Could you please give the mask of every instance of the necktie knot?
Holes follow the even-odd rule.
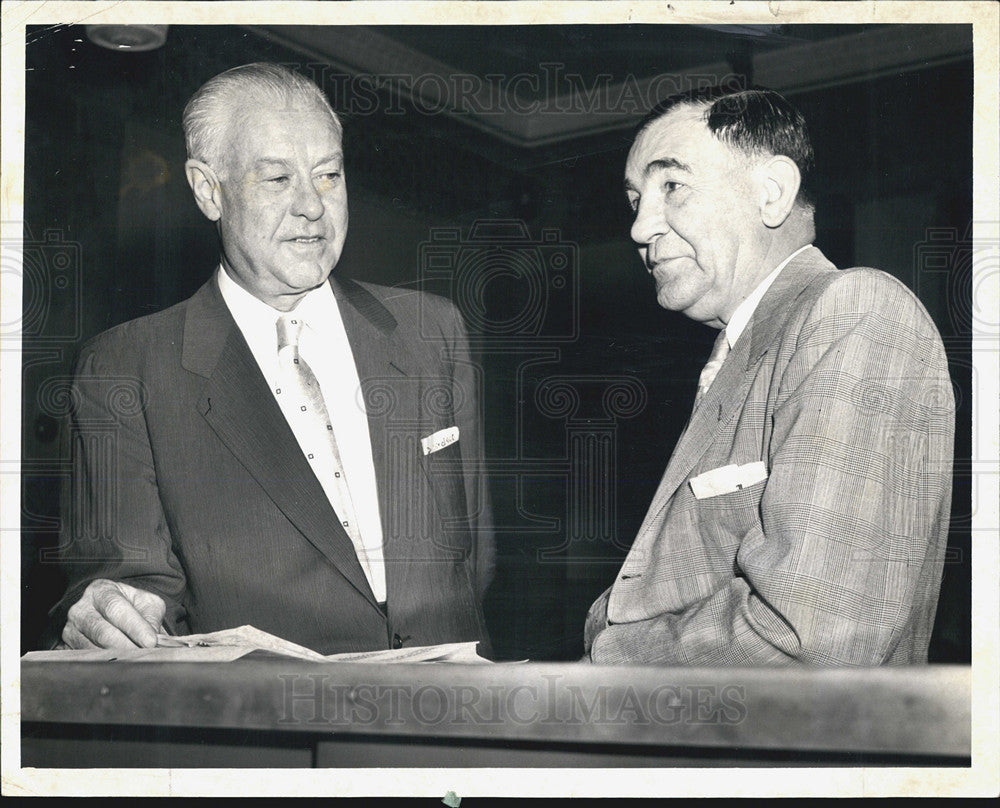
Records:
[[[290,314],[286,314],[279,317],[276,323],[277,339],[279,352],[287,347],[298,347],[299,341],[304,324],[300,316]]]

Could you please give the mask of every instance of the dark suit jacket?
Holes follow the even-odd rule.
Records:
[[[593,661],[701,665],[769,665],[790,663],[868,665],[925,662],[940,585],[949,521],[954,420],[953,394],[941,338],[923,307],[908,289],[886,273],[864,268],[839,271],[812,247],[790,261],[766,293],[677,444],[645,520],[616,581],[591,608],[585,637]],[[726,486],[696,497],[693,477],[723,479],[732,475],[714,469],[762,464],[766,479],[748,475],[744,487]]]
[[[213,278],[188,300],[162,312],[128,322],[94,338],[81,352],[74,381],[71,422],[73,476],[65,511],[62,546],[70,587],[53,614],[60,631],[68,608],[93,578],[111,578],[160,594],[167,602],[167,627],[176,633],[202,632],[249,624],[323,653],[388,648],[397,634],[408,645],[487,639],[480,600],[492,574],[493,547],[483,462],[477,368],[470,361],[462,318],[448,301],[428,294],[331,279],[355,357],[367,409],[384,534],[388,620],[377,605],[351,543],[298,446]],[[450,426],[459,426],[460,441],[425,457],[419,439]]]

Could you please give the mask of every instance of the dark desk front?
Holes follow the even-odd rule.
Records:
[[[21,666],[22,767],[465,767],[906,765],[969,766],[971,757],[971,669],[963,665],[898,669],[696,669],[619,667],[542,663],[477,666],[438,664],[380,665],[310,663],[274,658],[248,658],[226,663],[23,662]]]

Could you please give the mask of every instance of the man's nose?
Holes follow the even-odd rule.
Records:
[[[631,228],[631,238],[641,246],[647,245],[666,232],[667,227],[656,205],[640,196],[635,219]]]
[[[312,182],[301,183],[293,203],[293,213],[314,221],[322,216],[325,208],[322,196]]]

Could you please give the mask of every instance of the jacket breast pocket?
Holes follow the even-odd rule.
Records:
[[[459,443],[455,442],[446,447],[431,453],[421,458],[428,484],[432,490],[440,524],[436,532],[435,540],[442,548],[459,551],[467,551],[470,545],[470,515],[468,511],[465,487],[465,472]]]
[[[738,547],[748,532],[761,525],[760,502],[768,480],[761,480],[751,486],[695,501],[699,530],[702,539],[720,547]]]

